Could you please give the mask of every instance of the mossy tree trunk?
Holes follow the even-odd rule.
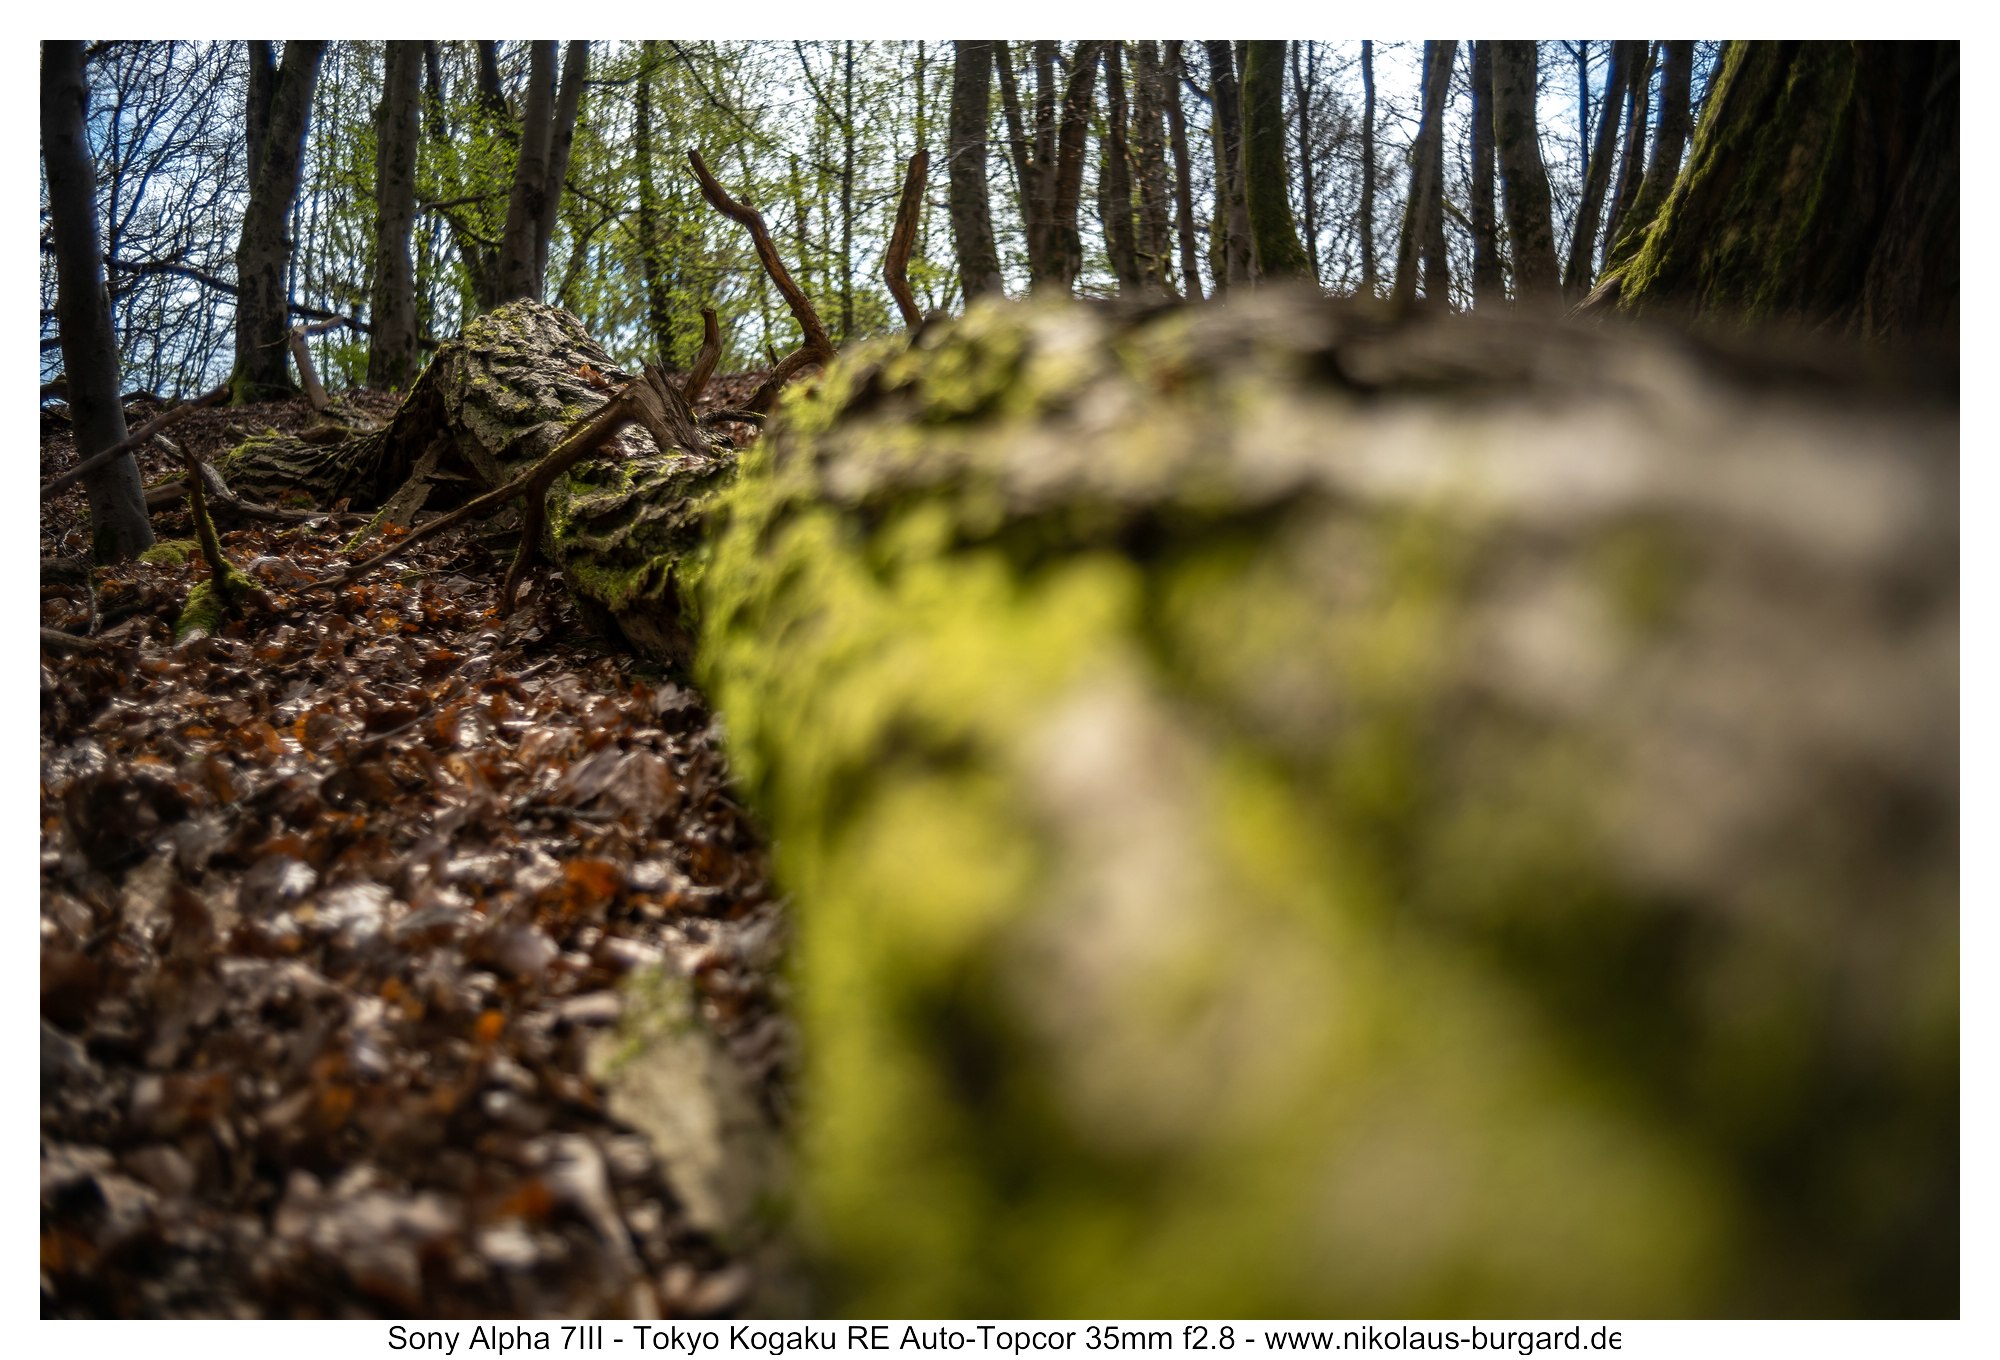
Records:
[[[1579,298],[1588,292],[1594,272],[1598,228],[1610,182],[1617,144],[1618,117],[1614,115],[1624,100],[1631,73],[1630,54],[1632,43],[1613,42],[1604,98],[1604,111],[1588,154],[1581,200],[1577,210],[1563,280],[1565,293]]]
[[[591,613],[648,655],[692,668],[727,723],[735,772],[772,831],[798,934],[793,973],[807,1041],[800,1138],[825,1310],[901,1316],[1953,1313],[1957,1277],[1957,425],[1948,403],[1881,390],[1860,374],[1516,315],[1392,318],[1266,289],[1219,309],[986,307],[906,341],[862,344],[780,406],[768,435],[740,463],[626,436],[552,495],[548,550]],[[602,397],[575,369],[610,366],[571,317],[523,302],[488,315],[442,351],[386,437],[323,455],[384,470],[434,443],[459,470],[496,480]],[[268,442],[229,470],[274,469]]]
[[[1260,277],[1312,280],[1312,265],[1300,243],[1289,205],[1289,182],[1285,152],[1286,128],[1283,106],[1286,43],[1282,40],[1248,41],[1243,87],[1244,127],[1243,184],[1257,271]]]
[[[1235,65],[1234,42],[1227,40],[1204,41],[1210,73],[1211,135],[1214,169],[1214,209],[1211,219],[1210,266],[1216,294],[1250,283],[1255,277],[1255,264],[1243,175],[1241,92]]]
[[[1959,48],[1956,42],[1737,42],[1728,47],[1689,159],[1628,259],[1604,277],[1591,301],[1635,314],[1677,312],[1744,320],[1780,320],[1885,339],[1955,332],[1958,321]]]

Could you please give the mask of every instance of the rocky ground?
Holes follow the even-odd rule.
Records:
[[[223,525],[224,548],[268,593],[272,607],[176,646],[171,625],[203,562],[132,563],[89,578],[84,495],[76,487],[42,507],[42,626],[91,639],[43,646],[41,662],[41,1298],[45,1316],[707,1316],[739,1310],[757,1283],[750,1268],[691,1216],[656,1145],[613,1117],[593,1066],[627,1002],[622,983],[652,968],[685,981],[770,1122],[783,1125],[794,1039],[780,1007],[785,918],[769,887],[763,843],[731,791],[717,732],[698,694],[602,645],[582,627],[558,582],[544,578],[508,621],[493,610],[504,558],[449,534],[352,586],[327,587],[346,529],[331,522]],[[296,432],[319,419],[303,403],[197,412],[169,437],[208,456],[265,427]],[[74,465],[60,406],[43,411],[42,478]],[[394,399],[364,393],[343,399],[343,418],[386,418]],[[710,403],[727,405],[755,386],[756,374],[716,382]],[[192,538],[184,509],[154,516],[161,539]],[[157,447],[140,458],[149,483],[174,471]]]

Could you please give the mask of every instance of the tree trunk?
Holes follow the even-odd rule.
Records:
[[[1492,109],[1492,49],[1490,39],[1473,43],[1470,80],[1472,102],[1470,219],[1473,253],[1472,291],[1474,307],[1490,308],[1505,302],[1504,274],[1499,250],[1498,227],[1494,197],[1495,149]]]
[[[546,191],[555,89],[557,42],[539,39],[532,44],[528,84],[521,121],[521,133],[499,260],[498,302],[525,297],[540,300],[542,281],[537,271],[537,228]]]
[[[1653,45],[1643,40],[1627,43],[1630,76],[1627,88],[1627,121],[1618,176],[1604,233],[1603,255],[1608,263],[1612,245],[1622,233],[1627,215],[1636,199],[1644,173],[1645,149],[1650,110],[1650,84],[1653,65]]]
[[[675,365],[672,305],[663,271],[662,211],[661,197],[656,177],[653,120],[653,83],[658,70],[658,43],[654,40],[643,40],[635,96],[635,154],[638,172],[637,232],[641,271],[646,295],[648,327],[654,354],[663,365]]]
[[[1136,294],[1145,290],[1146,281],[1139,265],[1127,130],[1128,113],[1123,72],[1122,43],[1114,40],[1105,44],[1106,119],[1099,179],[1100,214],[1104,226],[1108,258],[1122,294]]]
[[[1316,58],[1314,44],[1308,40],[1292,43],[1291,64],[1296,103],[1298,150],[1301,178],[1301,225],[1312,279],[1316,285],[1321,281],[1314,165],[1315,161],[1311,114]]]
[[[1954,339],[1958,320],[1958,44],[1952,43],[1746,42],[1730,45],[1687,164],[1628,262],[1607,273],[1588,305],[1644,314],[1673,311],[1740,320],[1773,319],[1885,339],[1927,336]]]
[[[1245,123],[1243,169],[1244,188],[1257,277],[1266,278],[1312,279],[1312,266],[1298,239],[1289,204],[1289,178],[1285,157],[1286,123],[1284,116],[1285,44],[1282,40],[1247,42],[1243,95]]]
[[[1165,103],[1175,175],[1175,208],[1184,299],[1200,302],[1203,296],[1200,279],[1194,221],[1190,155],[1180,89],[1186,71],[1180,40],[1166,41],[1163,54]]]
[[[546,277],[548,255],[566,183],[566,178],[583,91],[588,79],[589,41],[570,41],[565,49],[561,88],[556,103],[550,135],[549,163],[536,226],[536,284],[538,297]]]
[[[1455,41],[1428,41],[1425,46],[1422,119],[1411,153],[1411,182],[1399,245],[1397,269],[1392,298],[1404,306],[1416,299],[1420,264],[1423,270],[1425,297],[1436,304],[1448,304],[1448,282],[1442,257],[1442,148],[1444,103],[1448,97],[1450,74],[1457,45]]]
[[[1078,224],[1083,163],[1096,70],[1104,43],[1099,40],[1079,41],[1072,56],[1070,72],[1063,96],[1054,165],[1049,184],[1049,209],[1044,256],[1045,274],[1035,283],[1046,291],[1071,292],[1082,264],[1082,243]],[[1054,76],[1052,58],[1049,73],[1053,94]]]
[[[1139,204],[1139,266],[1149,288],[1158,293],[1173,295],[1172,195],[1168,186],[1165,102],[1177,96],[1177,88],[1167,85],[1156,41],[1144,40],[1133,43],[1135,74],[1135,113],[1132,139]]]
[[[253,168],[237,253],[236,361],[230,382],[238,403],[288,396],[296,391],[288,365],[289,298],[285,279],[292,246],[287,230],[298,188],[316,77],[326,43],[295,40],[287,42],[269,104],[253,122],[262,132],[262,154]],[[262,83],[253,77],[251,88],[254,94]]]
[[[1255,267],[1243,170],[1241,104],[1232,41],[1206,41],[1204,45],[1209,59],[1213,111],[1212,138],[1215,162],[1215,212],[1212,227],[1211,269],[1217,293],[1253,282]]]
[[[949,118],[949,147],[951,220],[962,288],[967,304],[984,295],[1003,296],[1003,283],[991,217],[987,170],[994,43],[989,40],[963,40],[954,42],[955,59]]]
[[[1374,224],[1376,190],[1375,93],[1373,70],[1372,40],[1362,40],[1361,45],[1361,69],[1364,93],[1361,139],[1362,177],[1359,212],[1359,231],[1362,269],[1361,294],[1373,298],[1379,290],[1375,245]]]
[[[1535,112],[1537,56],[1534,42],[1495,41],[1493,59],[1493,94],[1496,152],[1500,169],[1517,301],[1554,298],[1559,288],[1548,177],[1539,146]]]
[[[416,198],[416,158],[425,44],[415,41],[391,41],[386,44],[384,90],[377,116],[376,213],[373,280],[370,302],[370,332],[367,385],[379,389],[406,389],[417,374],[417,323],[414,274],[410,246]]]
[[[45,41],[42,48],[40,103],[41,141],[57,276],[57,317],[76,455],[80,461],[124,441],[127,433],[120,393],[120,357],[103,270],[95,197],[95,172],[87,132],[87,93],[82,42]],[[127,453],[84,478],[90,516],[93,556],[100,561],[130,559],[154,544],[135,459]]]
[[[1653,149],[1636,199],[1625,218],[1617,240],[1613,244],[1608,265],[1615,266],[1629,259],[1666,197],[1679,172],[1692,123],[1691,88],[1694,44],[1690,41],[1669,41],[1664,44],[1666,50],[1663,77],[1662,106]]]
[[[996,70],[1001,90],[1003,111],[1009,132],[1010,155],[1015,174],[1017,196],[1031,280],[1041,277],[1044,240],[1037,215],[1043,200],[1038,143],[1032,141],[1024,119],[1009,44],[999,40],[994,47]]]
[[[842,157],[840,186],[841,202],[840,300],[839,329],[834,338],[837,344],[845,344],[854,332],[854,273],[853,269],[854,191],[858,164],[854,102],[854,40],[845,40],[843,71]]]
[[[1604,98],[1605,115],[1600,121],[1595,142],[1588,157],[1582,197],[1575,220],[1564,279],[1565,294],[1580,296],[1590,288],[1597,237],[1597,229],[1610,179],[1619,121],[1612,113],[1622,105],[1631,73],[1631,42],[1613,42]]]

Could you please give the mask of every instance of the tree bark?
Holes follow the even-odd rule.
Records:
[[[1104,44],[1101,40],[1080,41],[1072,55],[1069,77],[1063,93],[1059,130],[1052,129],[1056,146],[1053,171],[1048,183],[1049,205],[1044,254],[1044,272],[1035,285],[1046,291],[1071,292],[1082,264],[1081,238],[1078,224],[1083,163],[1096,70]],[[1051,100],[1054,92],[1053,54],[1048,61]]]
[[[1493,94],[1496,149],[1503,186],[1503,196],[1514,274],[1514,294],[1518,301],[1555,298],[1559,290],[1548,176],[1540,151],[1535,113],[1537,44],[1523,41],[1495,41],[1493,59]]]
[[[663,270],[661,196],[656,177],[653,120],[653,85],[658,69],[658,42],[644,39],[642,46],[635,96],[635,155],[638,172],[637,230],[641,272],[646,294],[648,326],[655,355],[663,365],[674,365],[673,311]]]
[[[1500,256],[1498,225],[1494,195],[1495,147],[1492,107],[1492,49],[1490,39],[1474,42],[1471,65],[1471,196],[1470,216],[1473,253],[1472,295],[1475,308],[1500,306],[1505,300],[1504,273]]]
[[[963,40],[954,42],[955,59],[949,118],[949,145],[951,221],[963,295],[968,304],[983,295],[1003,296],[1004,288],[991,217],[987,167],[994,43],[989,40]]]
[[[565,47],[561,89],[557,97],[550,137],[549,165],[536,226],[536,267],[537,297],[546,277],[548,256],[566,184],[566,179],[583,92],[588,80],[589,41],[572,40]]]
[[[1243,96],[1245,122],[1243,168],[1245,199],[1258,278],[1311,279],[1311,264],[1298,239],[1289,204],[1289,178],[1285,157],[1286,124],[1284,116],[1285,44],[1282,40],[1256,40],[1247,43]]]
[[[86,127],[88,91],[85,83],[83,43],[72,41],[47,41],[43,43],[40,88],[40,133],[57,275],[57,316],[76,455],[80,461],[125,441],[126,426],[120,392],[120,356],[104,277],[97,216],[95,173]],[[130,559],[154,544],[135,458],[127,453],[85,477],[94,558],[101,561]]]
[[[1564,279],[1565,294],[1579,297],[1590,288],[1597,238],[1597,229],[1610,179],[1619,121],[1613,114],[1622,105],[1631,74],[1631,42],[1613,42],[1604,98],[1605,115],[1600,121],[1595,141],[1588,156],[1583,192],[1575,220]]]
[[[1191,162],[1180,90],[1186,71],[1181,41],[1168,40],[1163,51],[1163,87],[1175,176],[1175,208],[1179,245],[1183,298],[1199,302],[1203,297],[1198,264],[1198,250],[1195,234],[1191,180]]]
[[[1122,43],[1113,39],[1105,44],[1106,119],[1099,179],[1099,199],[1109,261],[1122,294],[1136,294],[1145,290],[1146,281],[1139,264],[1127,129],[1128,111],[1123,70]]]
[[[1372,40],[1361,40],[1361,70],[1364,93],[1361,139],[1361,186],[1359,212],[1359,231],[1361,255],[1361,294],[1373,298],[1380,288],[1377,270],[1374,225],[1377,170],[1375,132],[1375,87],[1373,73]]]
[[[1212,226],[1211,270],[1217,295],[1229,288],[1246,285],[1254,280],[1255,265],[1243,171],[1241,102],[1232,41],[1222,40],[1203,43],[1209,59],[1212,108],[1212,138],[1215,166],[1215,210]]]
[[[1782,321],[1884,339],[1933,338],[1952,341],[1958,324],[1958,44],[1952,43],[1744,42],[1730,44],[1688,162],[1629,260],[1607,273],[1588,304],[1642,314],[1677,311],[1721,319]]]
[[[1613,267],[1628,259],[1658,211],[1679,172],[1692,124],[1691,88],[1693,60],[1693,41],[1666,41],[1661,113],[1654,141],[1654,148],[1636,199],[1626,215],[1617,240],[1613,244],[1608,264]]]
[[[1312,279],[1317,286],[1321,279],[1314,166],[1315,162],[1311,115],[1316,61],[1316,53],[1312,41],[1293,42],[1291,49],[1291,65],[1296,104],[1298,147],[1301,181],[1301,226]]]
[[[1622,233],[1626,218],[1636,200],[1644,173],[1646,140],[1650,113],[1650,83],[1654,60],[1654,45],[1643,40],[1627,43],[1630,75],[1627,87],[1627,116],[1618,176],[1604,233],[1602,253],[1608,263],[1612,245]]]
[[[1139,205],[1138,255],[1141,272],[1149,288],[1162,294],[1173,295],[1173,197],[1168,184],[1165,102],[1177,96],[1177,87],[1170,87],[1162,69],[1158,45],[1153,39],[1134,42],[1134,114],[1132,140]]]
[[[367,371],[367,384],[378,389],[406,389],[417,374],[417,324],[414,275],[410,246],[416,198],[416,160],[425,44],[417,41],[389,41],[386,46],[383,96],[377,113],[376,210],[373,280],[370,302],[371,330]]]
[[[540,299],[542,279],[537,272],[537,233],[547,181],[552,127],[557,42],[539,39],[532,44],[527,92],[523,105],[520,137],[498,265],[498,284],[495,300],[501,302],[523,297]]]
[[[1443,190],[1442,128],[1444,105],[1449,93],[1449,80],[1457,44],[1453,41],[1426,41],[1425,51],[1422,118],[1412,150],[1411,184],[1400,239],[1393,301],[1406,305],[1416,299],[1420,266],[1423,272],[1425,297],[1433,303],[1448,304],[1448,277],[1442,256]]]
[[[287,396],[296,391],[288,366],[289,301],[285,279],[292,246],[287,229],[299,183],[316,78],[326,43],[295,40],[287,42],[270,101],[255,123],[262,133],[262,153],[253,169],[237,253],[236,359],[231,384],[237,403]],[[253,93],[262,84],[253,78]]]

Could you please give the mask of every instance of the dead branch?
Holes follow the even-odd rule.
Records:
[[[716,313],[712,308],[702,308],[704,334],[702,346],[682,391],[682,396],[690,406],[697,400],[711,377],[720,358],[721,342]]]
[[[288,333],[288,342],[309,400],[315,412],[324,412],[329,404],[329,398],[316,372],[305,337],[307,328],[294,326]]]
[[[899,308],[906,326],[915,329],[924,317],[907,279],[906,269],[914,245],[922,203],[922,193],[929,157],[928,150],[920,149],[911,158],[907,167],[891,241],[884,262],[885,281]]]
[[[41,645],[62,650],[93,653],[103,653],[117,650],[116,644],[97,638],[83,636],[43,627],[39,630]]]
[[[229,387],[224,385],[164,411],[119,442],[79,463],[76,467],[41,486],[41,498],[46,500],[100,467],[139,447],[195,409],[217,403],[229,395]]]
[[[836,351],[809,299],[789,274],[780,258],[760,212],[730,197],[713,178],[698,151],[690,149],[688,155],[706,200],[720,212],[749,229],[765,271],[777,287],[805,334],[802,347],[774,366],[773,372],[747,404],[750,410],[767,411],[786,382],[807,367],[829,363]]]
[[[761,427],[765,419],[763,413],[733,408],[722,408],[707,412],[699,417],[699,424],[704,426],[730,422],[739,422]]]

